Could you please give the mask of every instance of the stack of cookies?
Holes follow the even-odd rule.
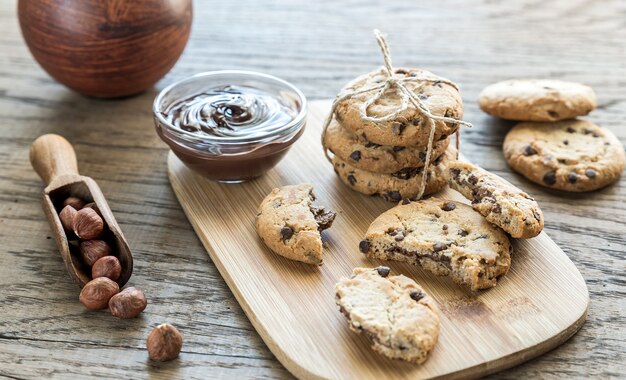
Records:
[[[565,191],[576,192],[592,191],[606,186],[616,181],[624,170],[626,159],[623,145],[610,130],[598,126],[587,120],[576,119],[576,117],[586,115],[597,107],[594,91],[589,87],[581,84],[555,80],[510,80],[491,85],[485,88],[480,95],[479,102],[481,109],[490,114],[504,119],[522,121],[507,134],[503,147],[505,158],[512,168],[532,181],[544,186]]]
[[[388,79],[385,69],[379,69],[357,78],[341,90],[334,108],[334,116],[323,134],[323,148],[332,153],[330,159],[336,172],[344,183],[359,192],[370,195],[379,195],[387,200],[396,202],[418,196],[424,177],[423,172],[427,159],[431,122],[435,123],[434,138],[428,165],[424,195],[434,193],[442,189],[447,183],[443,174],[447,163],[455,156],[454,148],[450,146],[450,135],[456,132],[458,124],[432,120],[410,103],[404,109],[401,92],[392,86],[372,103],[371,99],[376,93],[371,91],[360,93],[358,92],[380,86]],[[394,78],[400,81],[422,101],[432,115],[460,119],[463,114],[463,105],[457,86],[423,69],[394,69]],[[363,111],[367,115],[384,121],[369,121],[363,118]],[[342,97],[347,93],[356,93],[349,97]]]

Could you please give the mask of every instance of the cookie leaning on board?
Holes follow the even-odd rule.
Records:
[[[322,256],[323,245],[320,232],[325,229],[330,228],[336,216],[334,212],[326,210],[322,207],[314,204],[315,198],[313,194],[313,187],[309,184],[300,184],[276,188],[263,200],[258,209],[256,220],[256,229],[259,236],[268,247],[274,252],[289,259],[311,264],[321,265],[323,261]]]
[[[487,221],[484,217],[467,205],[462,203],[434,198],[399,205],[383,213],[372,222],[359,246],[361,252],[374,259],[402,261],[417,265],[437,275],[450,276],[456,283],[468,286],[474,291],[494,287],[498,278],[507,273],[510,265],[512,247],[506,233],[498,227]]]
[[[343,278],[335,286],[337,304],[349,322],[350,329],[357,333],[364,333],[372,342],[372,349],[392,359],[402,359],[418,364],[423,363],[437,342],[440,329],[439,311],[431,297],[414,281],[402,275],[390,276],[390,268],[381,266],[376,268],[355,268],[350,278]]]
[[[531,238],[536,236],[543,230],[544,224],[543,214],[536,201],[526,193],[505,180],[479,167],[469,163],[460,161],[452,161],[447,164],[446,176],[450,187],[460,193],[472,202],[472,208],[477,211],[490,222],[498,226],[515,238]]]

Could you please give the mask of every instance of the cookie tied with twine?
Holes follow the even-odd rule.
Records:
[[[462,125],[468,127],[473,127],[470,123],[452,117],[435,115],[420,96],[406,86],[407,82],[426,83],[445,83],[458,91],[458,86],[453,82],[433,74],[425,75],[418,75],[407,77],[395,75],[391,62],[391,57],[388,45],[380,30],[374,30],[377,41],[383,55],[384,63],[382,71],[386,78],[381,83],[363,88],[345,90],[338,94],[332,105],[330,113],[323,126],[322,141],[328,127],[333,119],[340,104],[345,101],[360,95],[371,94],[360,106],[358,110],[358,117],[364,122],[379,124],[396,120],[406,109],[413,108],[422,116],[429,128],[428,140],[423,177],[417,199],[423,198],[426,182],[426,178],[433,154],[436,129],[436,122],[441,122],[453,125]],[[368,110],[390,91],[394,91],[400,98],[400,105],[392,111],[383,115],[371,115]],[[457,156],[459,148],[459,133],[457,128],[456,135]],[[332,162],[326,147],[322,142],[327,159]]]

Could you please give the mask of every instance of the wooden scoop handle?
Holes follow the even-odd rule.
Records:
[[[45,183],[47,185],[56,178],[65,175],[78,175],[77,159],[72,145],[63,137],[55,134],[47,134],[39,137],[32,143],[30,151],[30,159],[32,166]]]

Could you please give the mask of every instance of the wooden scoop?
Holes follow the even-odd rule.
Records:
[[[54,233],[57,246],[72,279],[82,287],[91,280],[91,269],[83,262],[79,250],[79,240],[72,232],[66,233],[60,221],[59,214],[63,207],[63,201],[70,196],[79,197],[87,203],[95,202],[99,212],[103,219],[105,227],[101,239],[106,241],[111,247],[114,255],[118,257],[122,268],[121,275],[117,281],[120,287],[127,283],[132,273],[133,261],[129,247],[99,187],[94,180],[89,177],[79,175],[75,151],[69,142],[63,137],[53,134],[48,134],[39,137],[33,142],[30,152],[30,160],[33,167],[46,185],[43,194],[43,207]]]

